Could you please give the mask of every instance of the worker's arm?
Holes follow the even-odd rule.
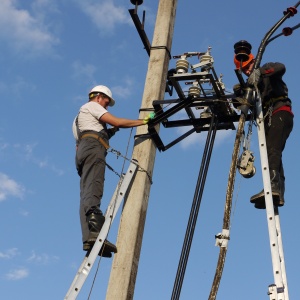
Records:
[[[119,128],[126,128],[135,127],[146,124],[142,119],[133,120],[129,119],[121,118],[116,117],[108,112],[107,112],[101,116],[99,120],[112,126]]]

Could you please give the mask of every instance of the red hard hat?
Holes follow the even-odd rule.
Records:
[[[250,52],[248,59],[248,60],[243,61],[242,64],[242,68],[246,67],[248,64],[254,60],[254,55],[251,53]],[[234,63],[236,67],[236,69],[240,69],[241,65],[241,62],[240,61],[236,59],[236,55],[234,55]]]

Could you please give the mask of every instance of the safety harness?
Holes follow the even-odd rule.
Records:
[[[281,97],[272,98],[265,102],[264,104],[264,108],[266,108],[270,106],[274,106],[274,105],[276,102],[284,100],[289,98],[287,97],[289,96],[279,96]]]
[[[92,133],[87,133],[83,134],[80,138],[81,139],[90,137],[95,139],[101,143],[107,151],[110,147],[109,144],[100,136],[96,134]]]
[[[264,118],[267,118],[268,116],[268,125],[270,128],[272,120],[272,115],[277,112],[281,110],[284,110],[290,112],[292,115],[291,105],[288,105],[287,103],[274,109],[276,103],[281,102],[288,102],[290,103],[288,96],[279,96],[281,97],[272,98],[265,102],[263,107],[267,111]],[[284,101],[285,100],[287,101]]]
[[[101,132],[99,133],[94,133],[90,132],[84,133],[84,132],[82,133],[80,132],[78,124],[78,114],[75,121],[77,131],[78,143],[79,143],[81,139],[88,138],[90,137],[96,139],[107,151],[110,147],[109,145],[105,140],[105,138],[101,137]]]

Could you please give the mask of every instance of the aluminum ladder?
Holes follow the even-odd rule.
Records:
[[[258,93],[256,105],[257,114],[256,120],[257,124],[259,147],[262,173],[266,206],[266,212],[270,244],[272,261],[274,280],[274,284],[269,285],[268,295],[270,300],[289,300],[288,291],[288,287],[285,266],[283,247],[280,225],[280,221],[278,208],[273,205],[271,185],[267,152],[265,133],[263,112],[262,111],[262,103],[260,95]]]
[[[105,214],[105,221],[96,241],[90,253],[85,256],[65,297],[64,300],[72,300],[76,299],[83,285],[91,270],[105,239],[107,237],[110,226],[114,219],[122,201],[128,190],[133,180],[135,174],[137,170],[137,161],[133,160],[130,164],[128,169],[125,175],[122,175]]]

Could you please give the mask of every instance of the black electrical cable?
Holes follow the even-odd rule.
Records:
[[[206,142],[204,150],[200,169],[196,186],[194,196],[187,227],[182,249],[180,260],[178,266],[176,277],[174,283],[172,295],[170,300],[177,300],[179,299],[188,259],[195,229],[199,210],[200,206],[206,178],[213,147],[214,142],[217,130],[217,121],[215,122],[215,117],[216,116],[212,115],[210,126],[207,136]]]
[[[290,8],[285,12],[283,17],[269,30],[261,42],[260,46],[257,53],[254,66],[254,70],[258,68],[259,68],[262,58],[262,56],[264,52],[266,47],[271,40],[270,38],[274,33],[282,24],[287,19],[292,16],[294,16],[296,9],[300,4],[300,1],[299,1],[294,5],[293,10]]]
[[[286,36],[288,36],[292,34],[294,30],[300,28],[300,23],[298,24],[293,27],[287,27],[283,28],[282,33],[279,34],[273,37],[268,40],[268,44],[272,41],[279,37],[283,35]]]

